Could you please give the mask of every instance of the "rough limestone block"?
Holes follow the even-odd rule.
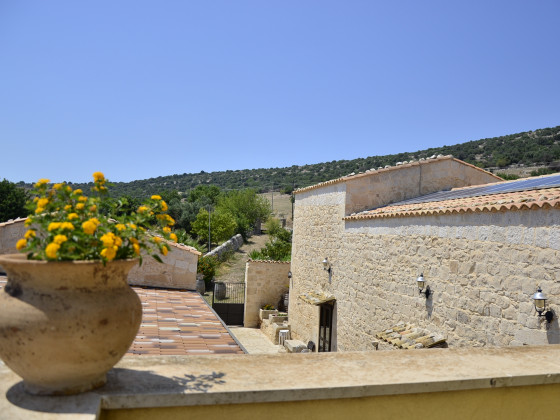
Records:
[[[301,353],[304,349],[308,349],[307,348],[304,342],[299,340],[287,340],[283,343],[289,353]]]

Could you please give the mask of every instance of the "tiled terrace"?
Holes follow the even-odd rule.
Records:
[[[160,289],[133,287],[141,299],[143,308],[143,318],[138,334],[126,355],[178,355],[201,354],[245,354],[242,349],[230,334],[217,316],[198,293],[193,291]],[[0,290],[6,283],[6,277],[0,274]]]

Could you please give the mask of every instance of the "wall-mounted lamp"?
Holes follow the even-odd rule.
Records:
[[[422,273],[417,279],[417,284],[419,292],[419,294],[424,294],[427,300],[431,294],[432,293],[429,287],[424,283],[426,283]],[[424,290],[425,286],[426,288],[424,292]]]
[[[544,317],[549,324],[554,318],[554,312],[551,310],[546,311],[546,305],[547,297],[542,293],[542,289],[537,285],[537,291],[532,297],[534,304],[535,309],[537,312],[539,317]]]
[[[332,271],[332,267],[330,261],[329,262],[328,257],[326,257],[322,262],[324,268],[329,274],[330,275]]]
[[[293,285],[292,278],[292,272],[290,271],[289,270],[288,275],[289,282],[292,286]]]

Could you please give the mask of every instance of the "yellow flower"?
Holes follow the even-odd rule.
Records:
[[[119,223],[115,225],[116,229],[120,231],[125,230],[126,228],[125,224]]]
[[[162,211],[166,211],[168,210],[168,206],[166,202],[162,200],[161,202],[162,210]]]
[[[97,206],[96,205],[92,205],[91,207],[90,205],[89,211],[91,212],[95,212],[97,210]]]
[[[151,198],[153,200],[160,200],[163,198],[159,195],[152,195]]]
[[[94,218],[90,218],[89,220],[94,223],[96,224],[96,226],[100,224],[100,222],[97,218],[93,217]]]
[[[170,233],[171,231],[171,229],[167,226],[165,226],[162,230],[167,233]]]
[[[72,188],[71,187],[67,185],[66,188],[65,188],[68,193],[72,192]]]
[[[118,249],[116,246],[110,246],[112,247],[105,248],[101,251],[100,255],[105,258],[109,261],[111,261],[116,257],[116,253]]]
[[[32,203],[37,203],[39,199],[37,196],[35,197],[34,197],[32,201],[34,202]]]
[[[45,250],[46,256],[51,259],[55,259],[57,257],[57,253],[60,247],[60,245],[56,243],[53,242],[53,243],[48,244]]]
[[[68,222],[63,222],[60,224],[60,228],[64,230],[74,230],[74,227],[72,223]]]
[[[165,217],[166,215],[167,224],[171,226],[173,226],[175,224],[175,220],[170,216],[166,214]]]
[[[178,240],[178,238],[176,234],[172,233],[171,232],[170,237],[174,242],[177,242]]]
[[[137,239],[133,237],[132,237],[128,239],[130,240],[129,241],[134,244],[138,245],[138,243],[139,243]]]
[[[61,183],[57,183],[53,185],[53,189],[56,190],[58,190],[62,188],[63,186],[63,184]]]
[[[161,249],[161,253],[162,252],[164,256],[167,255],[168,251],[168,249],[164,244]]]
[[[72,210],[72,206],[69,204],[65,206],[64,205],[64,210],[67,211],[68,211]]]
[[[63,235],[56,235],[54,238],[53,243],[57,244],[59,245],[68,240],[67,236]]]
[[[35,214],[39,214],[43,212],[46,209],[39,207],[35,210]]]
[[[71,213],[69,214],[68,215],[68,220],[73,220],[78,218],[79,217],[77,213]]]
[[[131,229],[136,230],[137,228],[138,227],[134,224],[133,223],[129,223],[128,225]]]
[[[161,242],[162,239],[159,237],[153,237],[153,241],[157,244]]]
[[[108,248],[113,246],[114,244],[115,246],[115,235],[111,232],[109,232],[101,236],[101,238],[100,238],[103,243],[104,246]]]
[[[33,221],[29,218],[27,218],[24,223],[24,224],[26,227],[31,225]]]
[[[40,179],[35,185],[36,188],[39,188],[43,186],[44,185],[48,184],[51,181],[48,179]]]
[[[105,177],[103,173],[101,172],[95,172],[94,171],[93,176],[95,182],[99,182],[101,183],[105,181]]]
[[[85,196],[80,196],[78,199],[79,202],[85,202],[89,199]]]
[[[40,198],[37,203],[37,207],[41,207],[43,208],[47,206],[49,202],[49,199],[45,198]]]
[[[74,194],[79,195],[83,194],[83,191],[80,189],[76,189],[75,191],[74,189]]]
[[[94,233],[97,228],[97,224],[92,221],[93,220],[89,220],[87,221],[82,223],[82,228],[84,232],[85,233],[91,235]]]
[[[19,250],[20,250],[26,247],[27,245],[27,240],[25,239],[20,239],[16,244],[16,249]],[[27,232],[26,235],[27,237]],[[28,232],[30,232],[29,230]]]
[[[143,213],[143,212],[147,212],[149,210],[148,207],[144,206],[140,206],[138,209],[138,212]]]
[[[48,227],[48,231],[50,232],[59,229],[61,227],[61,223],[59,222],[51,222]]]
[[[32,238],[36,236],[36,234],[35,230],[27,230],[24,236],[27,240],[28,239]]]
[[[80,203],[76,204],[76,209],[78,210],[82,210],[84,209],[84,205],[83,203]]]
[[[138,244],[137,243],[133,243],[133,246],[132,244],[135,254],[138,255],[140,254],[140,248]]]

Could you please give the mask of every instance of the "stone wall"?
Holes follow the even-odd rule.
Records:
[[[493,213],[470,213],[459,215],[390,218],[347,223],[341,248],[345,250],[346,263],[340,270],[336,290],[338,307],[339,325],[353,325],[353,329],[339,328],[339,347],[349,349],[365,349],[369,347],[375,333],[399,321],[406,321],[445,335],[450,346],[497,346],[560,343],[560,332],[557,318],[550,325],[536,317],[531,297],[539,283],[548,296],[551,308],[560,315],[560,212],[555,209],[542,209]],[[419,296],[415,279],[422,272],[433,294],[428,300],[423,296]]]
[[[450,156],[441,158],[414,162],[397,167],[393,167],[348,178],[346,182],[346,215],[356,212],[362,211],[434,192],[460,187],[499,182],[504,180],[492,174],[453,158]]]
[[[326,256],[333,265],[333,280],[338,274],[342,241],[344,228],[345,202],[346,187],[344,183],[337,183],[320,189],[303,192],[296,195],[296,201],[294,211],[294,230],[292,246],[292,283],[290,289],[289,317],[292,328],[292,338],[298,339],[306,343],[310,341],[318,343],[319,307],[302,301],[298,296],[311,292],[325,292],[329,293],[335,290],[327,272],[323,268],[322,261]]]
[[[160,256],[164,264],[155,261],[151,256],[144,256],[142,266],[136,266],[129,272],[128,281],[129,285],[195,290],[198,259],[200,253],[193,248],[184,245],[167,242],[170,246],[170,252],[165,256]]]
[[[245,302],[244,327],[257,327],[259,323],[259,309],[266,304],[271,304],[276,306],[282,295],[288,291],[289,280],[288,275],[290,268],[290,262],[264,261],[256,261],[250,260],[246,263],[245,286]]]
[[[16,253],[20,252],[16,249],[16,244],[19,239],[23,238],[27,228],[23,225],[26,219],[16,219],[1,223],[0,224],[0,254],[7,254]],[[1,266],[0,267],[0,272],[4,272]]]
[[[224,253],[237,251],[243,244],[243,239],[242,235],[238,234],[228,240],[205,255],[206,256],[215,256],[221,260]]]

